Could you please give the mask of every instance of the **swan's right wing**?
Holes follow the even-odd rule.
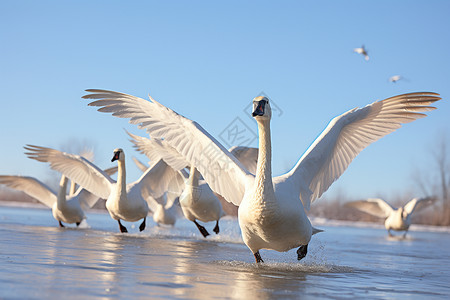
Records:
[[[0,178],[0,184],[3,184],[9,187],[23,192],[32,197],[36,199],[47,206],[51,208],[57,199],[56,194],[46,185],[37,179],[32,177],[24,176],[14,176],[2,175]]]
[[[80,156],[66,153],[54,149],[31,145],[28,145],[24,148],[29,151],[25,153],[29,158],[39,161],[50,163],[50,167],[55,170],[60,172],[70,179],[97,196],[106,200],[109,196],[111,191],[111,184],[116,182],[107,175],[107,174],[92,163]]]
[[[190,165],[189,162],[175,149],[169,145],[164,140],[152,138],[152,139],[135,135],[129,132],[126,133],[131,137],[130,141],[134,144],[134,148],[141,153],[145,155],[152,161],[158,161],[161,159],[165,161],[169,166],[175,170],[179,171]]]
[[[140,184],[142,197],[145,199],[151,197],[157,200],[160,198],[170,189],[177,193],[181,193],[184,186],[184,179],[179,173],[169,166],[163,160],[159,160],[152,167],[148,168],[137,182]]]
[[[381,199],[376,198],[372,198],[370,199],[357,201],[349,202],[345,204],[347,207],[352,207],[364,212],[380,218],[387,218],[391,213],[394,209],[394,208],[383,200]]]
[[[239,205],[244,195],[246,186],[254,176],[225,148],[198,124],[180,115],[152,99],[151,102],[134,96],[116,92],[103,90],[86,90],[92,93],[82,97],[86,99],[96,99],[88,105],[100,107],[97,111],[109,113],[121,118],[130,118],[129,122],[133,124],[139,124],[139,128],[145,129],[154,138],[161,138],[181,154],[190,165],[196,167],[213,190],[234,204]]]
[[[258,148],[255,148],[243,146],[234,146],[229,149],[229,150],[246,168],[250,173],[255,174],[256,174],[257,163],[258,159]]]
[[[426,208],[434,203],[437,199],[436,197],[432,196],[431,197],[419,198],[415,198],[411,200],[406,204],[404,206],[404,212],[409,215],[413,213],[414,212],[418,212]]]

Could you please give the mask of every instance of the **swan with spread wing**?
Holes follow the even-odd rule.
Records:
[[[115,149],[113,157],[110,161],[118,161],[118,172],[117,181],[113,180],[110,176],[101,170],[95,165],[82,157],[78,155],[70,154],[49,148],[31,145],[27,145],[26,149],[28,157],[43,162],[49,162],[51,168],[60,172],[87,190],[101,198],[106,199],[106,207],[112,218],[118,221],[120,232],[127,232],[127,228],[121,223],[121,220],[132,222],[143,220],[139,227],[140,232],[144,230],[146,225],[146,220],[149,210],[146,198],[150,195],[157,197],[162,196],[166,188],[166,183],[171,181],[173,172],[167,174],[166,170],[172,170],[165,167],[165,163],[161,161],[149,168],[137,181],[127,184],[126,180],[125,157],[123,149],[119,148]]]
[[[170,183],[168,192],[172,195],[179,194],[179,200],[184,216],[195,224],[202,235],[206,238],[209,234],[205,227],[196,221],[208,222],[217,221],[213,230],[217,235],[219,232],[219,219],[225,214],[219,199],[220,195],[215,194],[208,185],[201,177],[199,172],[196,167],[189,165],[189,162],[173,148],[163,140],[159,139],[151,139],[135,135],[127,132],[132,139],[130,140],[134,145],[137,150],[144,154],[151,160],[157,160],[162,159],[172,168],[178,172],[178,178],[183,180],[174,180]],[[239,146],[230,147],[230,152],[252,172],[255,173],[258,152],[258,148],[254,148]],[[190,171],[188,175],[184,167],[189,167]]]
[[[0,175],[0,183],[14,189],[21,191],[34,198],[48,207],[52,209],[53,216],[58,222],[60,227],[65,227],[62,222],[70,224],[75,223],[78,227],[84,218],[86,219],[83,209],[92,208],[99,199],[99,197],[80,187],[75,190],[75,184],[72,183],[69,195],[66,195],[68,180],[66,176],[62,175],[61,178],[58,192],[56,193],[44,183],[34,177],[15,175]],[[105,173],[111,175],[118,171],[116,167],[105,169]]]
[[[435,109],[431,104],[441,99],[438,94],[429,92],[409,93],[374,102],[362,108],[352,109],[339,116],[335,117],[301,157],[297,164],[288,173],[272,178],[271,163],[271,134],[270,130],[271,110],[269,98],[260,96],[253,99],[253,116],[257,123],[259,134],[259,151],[256,174],[252,174],[221,144],[197,123],[182,116],[159,103],[150,97],[150,101],[127,94],[104,90],[86,90],[90,93],[82,98],[95,100],[88,105],[99,107],[99,112],[112,113],[115,117],[128,118],[130,123],[137,124],[154,138],[161,138],[180,153],[189,162],[197,168],[213,191],[239,207],[238,218],[244,242],[252,252],[257,263],[263,262],[259,250],[266,249],[285,251],[299,247],[296,258],[299,260],[306,256],[308,243],[315,232],[305,212],[313,201],[321,196],[335,180],[339,178],[354,158],[366,147],[377,140],[401,127],[402,123],[407,123],[426,116],[423,112]]]
[[[376,198],[371,198],[364,200],[354,201],[346,203],[346,206],[354,208],[374,216],[385,219],[384,225],[388,232],[389,236],[392,236],[391,230],[398,231],[404,231],[403,237],[405,237],[411,224],[411,217],[413,213],[418,213],[431,205],[438,199],[435,197],[425,197],[423,198],[414,198],[403,206],[398,208],[392,206],[382,199]]]

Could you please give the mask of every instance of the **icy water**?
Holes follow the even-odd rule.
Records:
[[[411,231],[406,239],[389,238],[383,228],[352,227],[325,221],[314,225],[326,231],[313,237],[307,257],[299,263],[296,259],[295,249],[285,253],[261,250],[261,254],[266,263],[256,266],[253,256],[242,242],[236,219],[228,218],[221,221],[221,233],[205,239],[201,237],[194,225],[184,220],[178,221],[174,228],[157,227],[149,220],[145,231],[139,234],[137,224],[123,223],[129,228],[130,234],[119,234],[117,224],[105,213],[88,213],[88,224],[82,224],[84,228],[58,228],[50,210],[43,209],[0,207],[0,299],[156,299],[310,299],[369,299],[450,299],[450,234],[448,230]],[[211,233],[214,223],[205,225]]]

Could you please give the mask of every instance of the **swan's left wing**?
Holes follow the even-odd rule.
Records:
[[[369,214],[381,218],[387,218],[395,209],[389,204],[383,200],[378,198],[368,198],[370,199],[348,202],[344,205],[347,207],[352,207]]]
[[[74,193],[73,197],[78,197],[78,200],[80,204],[83,209],[87,209],[91,208],[97,203],[100,198],[94,194],[81,187],[79,187],[75,194]],[[115,167],[108,168],[103,171],[109,176],[114,175],[118,170],[118,166],[113,166]]]
[[[255,148],[243,146],[234,146],[229,149],[229,150],[246,168],[250,173],[255,174],[256,174],[256,170],[258,158],[258,148]]]
[[[420,92],[400,95],[376,102],[359,109],[355,108],[331,120],[327,127],[313,143],[290,172],[281,176],[282,181],[289,181],[293,192],[298,193],[305,208],[309,209],[310,203],[321,196],[335,180],[339,178],[354,158],[366,147],[377,140],[401,127],[402,123],[408,123],[426,116],[423,112],[434,110],[431,104],[441,99],[438,94],[430,92]]]
[[[150,98],[151,102],[137,97],[117,92],[101,90],[86,90],[92,93],[82,97],[86,99],[97,99],[89,106],[98,106],[100,112],[112,113],[115,117],[128,118],[131,124],[139,124],[139,128],[145,129],[154,138],[162,139],[175,149],[188,161],[190,166],[195,166],[203,176],[213,190],[234,204],[239,205],[244,195],[246,186],[254,176],[222,145],[198,124],[180,115]]]
[[[413,213],[414,212],[418,212],[426,208],[434,203],[437,199],[437,198],[433,196],[434,197],[416,198],[415,198],[410,201],[406,204],[404,206],[404,213],[408,214],[408,215]]]

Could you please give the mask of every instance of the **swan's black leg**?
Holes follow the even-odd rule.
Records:
[[[197,227],[202,235],[206,238],[209,234],[207,230],[202,225],[198,224],[196,220],[193,221],[194,223]]]
[[[216,223],[216,225],[213,230],[216,234],[218,234],[220,230],[219,227],[219,220],[217,220]]]
[[[63,222],[59,221],[59,226],[62,228],[66,227],[61,223]]]
[[[298,258],[296,259],[300,260],[304,258],[307,254],[307,250],[308,244],[307,245],[303,245],[297,250]]]
[[[254,253],[254,258],[255,256],[256,263],[262,263],[260,262],[264,263],[264,262],[260,255],[259,251],[258,251]]]
[[[128,232],[126,227],[122,225],[120,219],[118,220],[120,231],[123,232],[121,233]]]
[[[390,229],[389,228],[388,233],[389,237],[393,237],[393,236]]]
[[[81,223],[82,222],[76,222],[76,226],[78,227]]]
[[[143,231],[145,229],[146,225],[146,219],[145,217],[143,221],[139,227],[140,231]]]

